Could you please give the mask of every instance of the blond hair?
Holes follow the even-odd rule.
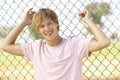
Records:
[[[39,30],[39,28],[41,24],[41,22],[47,19],[49,19],[53,21],[55,23],[59,24],[57,15],[56,14],[54,11],[48,8],[42,8],[37,11],[39,12],[36,12],[32,19],[32,25],[37,29],[35,30]],[[59,30],[59,25],[58,28]]]

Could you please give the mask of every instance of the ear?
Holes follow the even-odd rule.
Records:
[[[57,26],[57,30],[59,30],[59,26]]]
[[[59,29],[59,24],[57,22],[56,27],[58,31]]]

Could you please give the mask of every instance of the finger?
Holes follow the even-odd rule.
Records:
[[[36,12],[37,11],[32,11],[32,15],[34,15]]]
[[[80,18],[81,17],[85,17],[85,13],[79,13]]]
[[[32,19],[33,17],[36,12],[34,11],[32,11],[31,16]]]
[[[80,14],[79,12],[79,16],[83,18],[84,16],[85,18],[86,13],[87,13],[85,8]]]
[[[32,9],[34,8],[30,8],[27,12],[27,14],[32,14]]]
[[[28,9],[31,11],[33,8]]]

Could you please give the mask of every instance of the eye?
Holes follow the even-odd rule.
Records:
[[[44,25],[41,25],[40,28],[44,28]]]

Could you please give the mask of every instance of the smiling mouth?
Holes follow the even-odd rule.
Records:
[[[49,32],[46,32],[45,35],[49,36],[53,34],[53,31]]]

